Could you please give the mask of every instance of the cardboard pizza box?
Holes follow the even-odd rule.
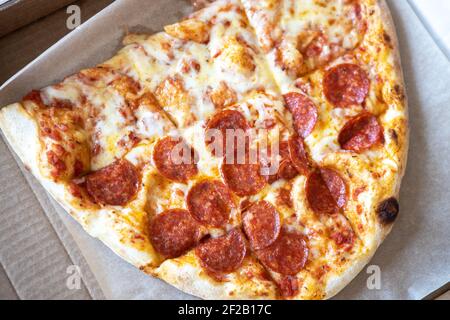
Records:
[[[75,1],[73,0],[54,0],[50,1],[46,0],[0,0],[0,37],[11,32],[36,20],[65,6]]]
[[[450,64],[406,1],[389,0],[397,27],[410,103],[411,149],[407,173],[402,185],[401,200],[402,213],[391,234],[369,264],[380,268],[381,287],[373,289],[367,286],[370,269],[366,269],[346,288],[338,295],[337,299],[421,299],[444,285],[448,280],[450,257],[448,246],[449,212],[450,208],[446,186],[450,176],[445,159],[450,158],[448,119],[450,115],[448,104],[450,100]],[[52,298],[83,299],[87,298],[132,299],[189,299],[193,298],[160,281],[145,275],[119,258],[98,241],[89,237],[74,220],[49,198],[44,190],[8,150],[4,141],[0,139],[0,260],[19,298]],[[117,1],[57,43],[0,88],[0,107],[18,101],[27,91],[56,82],[84,67],[92,66],[112,56],[121,45],[121,40],[126,31],[154,32],[184,16],[190,9],[187,0],[122,0]],[[76,270],[82,275],[82,281],[78,289],[66,284]]]

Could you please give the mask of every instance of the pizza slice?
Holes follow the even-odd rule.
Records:
[[[370,248],[378,245],[385,228],[379,228],[374,208],[381,202],[398,192],[396,178],[404,174],[407,143],[403,139],[408,133],[405,94],[395,30],[385,1],[262,1],[242,0],[250,21],[257,32],[261,46],[267,53],[268,62],[285,100],[286,106],[292,114],[295,131],[303,139],[313,161],[320,169],[309,178],[316,181],[324,169],[336,170],[346,183],[349,195],[344,214],[348,227]]]

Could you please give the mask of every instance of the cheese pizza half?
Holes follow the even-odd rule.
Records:
[[[408,145],[407,105],[394,26],[385,2],[380,0],[293,1],[289,0],[218,0],[154,35],[128,35],[117,55],[100,65],[68,77],[59,83],[27,94],[21,102],[3,108],[0,113],[0,126],[6,139],[23,162],[47,190],[88,233],[102,241],[122,258],[148,274],[162,279],[183,291],[207,299],[324,299],[332,297],[348,284],[368,262],[391,229],[399,211],[398,194],[405,168]]]

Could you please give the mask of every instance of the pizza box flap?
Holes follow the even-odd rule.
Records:
[[[73,0],[54,0],[50,1],[46,0],[11,0],[9,1],[0,1],[0,37],[9,33],[36,20],[61,8],[75,1]]]
[[[447,124],[450,114],[448,103],[450,99],[450,64],[416,16],[407,2],[390,0],[389,4],[392,9],[398,30],[410,102],[411,148],[407,173],[402,186],[401,199],[402,213],[392,233],[381,247],[369,265],[380,267],[366,269],[345,289],[336,298],[345,299],[420,299],[444,285],[448,280],[450,258],[448,233],[450,205],[448,201],[447,183],[450,179],[450,172],[446,163],[450,156],[448,140],[450,129]],[[96,282],[83,281],[90,294],[97,283],[106,298],[115,299],[190,299],[193,298],[160,281],[145,275],[120,259],[98,241],[89,237],[74,220],[52,201],[27,172],[24,179],[12,157],[1,142],[0,182],[2,186],[0,217],[2,230],[14,230],[8,233],[0,233],[0,257],[4,260],[9,244],[20,239],[19,234],[28,236],[37,230],[20,225],[32,216],[39,214],[56,224],[64,225],[58,235],[68,252],[81,252],[86,263],[80,266],[82,273],[93,274]],[[0,90],[0,105],[4,106],[20,99],[26,92],[58,81],[82,68],[92,66],[112,56],[121,47],[121,39],[128,30],[132,32],[153,32],[161,30],[164,25],[178,20],[190,10],[188,2],[181,0],[158,0],[150,1],[124,0],[116,2],[64,38],[5,84]],[[25,269],[9,255],[8,264],[4,266],[9,276],[12,271],[19,273]],[[380,271],[380,287],[368,288],[368,280],[375,269]],[[45,248],[45,239],[35,239],[35,243],[26,250],[42,252]],[[38,290],[45,286],[45,282],[36,282],[31,288]],[[56,264],[59,255],[54,254],[52,264]]]

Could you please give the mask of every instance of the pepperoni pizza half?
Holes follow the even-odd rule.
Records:
[[[59,83],[27,94],[21,102],[3,108],[0,113],[0,126],[5,137],[26,166],[52,195],[92,236],[100,239],[118,255],[148,274],[162,279],[185,292],[207,299],[324,299],[332,297],[348,284],[368,262],[391,229],[399,211],[398,194],[405,168],[408,145],[408,125],[407,106],[395,31],[388,8],[383,0],[302,1],[282,0],[220,0],[194,2],[205,7],[154,35],[128,35],[120,52],[105,63],[70,76]]]

